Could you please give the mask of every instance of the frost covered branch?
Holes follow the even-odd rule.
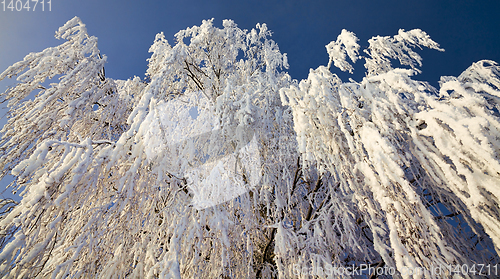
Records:
[[[0,276],[12,278],[293,278],[298,268],[343,267],[358,270],[363,266],[393,268],[397,276],[404,277],[403,270],[445,265],[498,264],[500,243],[500,157],[500,68],[494,61],[478,61],[457,77],[441,77],[439,90],[413,78],[423,60],[414,50],[415,46],[441,50],[422,30],[399,31],[394,37],[373,37],[361,56],[355,34],[345,30],[327,46],[329,64],[311,71],[307,79],[297,82],[282,70],[289,68],[286,55],[281,53],[265,23],[251,30],[241,30],[232,20],[224,20],[220,29],[210,20],[178,32],[172,46],[160,32],[150,48],[147,82],[137,78],[116,81],[104,75],[105,56],[97,49],[97,38],[88,35],[84,24],[76,16],[55,33],[62,44],[28,56],[2,73],[0,79],[17,76],[19,84],[2,94],[9,106],[8,122],[0,132],[1,179],[9,173],[15,177],[12,190],[21,192],[22,201],[0,200]],[[347,57],[353,62],[364,58],[367,75],[359,82],[344,82],[329,70],[332,64],[344,71],[354,71]],[[394,58],[407,69],[392,67]],[[422,278],[437,278],[427,271]],[[31,100],[24,100],[33,92],[38,94]]]

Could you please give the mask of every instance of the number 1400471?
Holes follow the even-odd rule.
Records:
[[[51,11],[51,0],[46,1],[44,0],[10,0],[4,0],[0,3],[2,3],[3,11],[16,11],[20,12],[23,11],[36,11],[34,10],[43,11],[47,11],[45,10]]]

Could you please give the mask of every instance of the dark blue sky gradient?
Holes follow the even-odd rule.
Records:
[[[107,55],[106,76],[116,79],[125,79],[135,76],[143,78],[147,67],[148,50],[158,32],[164,32],[169,42],[173,44],[173,35],[182,29],[200,24],[203,19],[215,18],[215,24],[220,27],[223,19],[233,19],[242,29],[251,29],[258,23],[266,23],[273,32],[273,38],[279,45],[281,52],[287,53],[290,66],[289,72],[293,79],[305,79],[310,69],[329,63],[325,45],[336,38],[344,28],[357,34],[360,44],[366,47],[368,38],[378,35],[395,35],[400,28],[407,30],[419,28],[425,31],[447,51],[443,52],[425,49],[419,52],[423,58],[422,74],[415,79],[428,81],[435,87],[441,75],[458,75],[474,62],[485,58],[500,62],[500,1],[421,0],[415,1],[374,0],[278,1],[271,0],[255,1],[228,1],[224,0],[206,1],[142,1],[52,0],[52,11],[41,11],[39,3],[36,11],[0,11],[0,72],[21,59],[30,52],[38,52],[61,43],[54,38],[54,32],[68,20],[78,15],[87,26],[89,34],[99,38],[99,47],[102,53]],[[364,75],[363,61],[356,63],[354,75],[344,74],[333,68],[344,81],[351,77],[359,81]],[[6,86],[14,84],[14,80],[0,81],[0,91],[4,91]],[[5,104],[1,104],[0,119],[5,113]],[[0,194],[7,183],[0,180]],[[4,117],[0,122],[0,127],[6,122]]]
[[[258,23],[266,23],[273,32],[273,37],[282,51],[288,54],[290,67],[288,71],[292,77],[299,80],[307,77],[310,68],[326,65],[329,60],[324,46],[336,38],[342,29],[353,31],[360,39],[360,44],[365,47],[369,38],[378,35],[395,35],[400,27],[406,30],[419,28],[425,31],[447,51],[443,52],[424,50],[419,52],[423,58],[423,72],[417,79],[426,80],[437,86],[440,75],[458,75],[475,61],[482,59],[500,60],[498,48],[500,44],[500,1],[400,1],[361,1],[357,0],[325,1],[165,1],[100,1],[52,0],[52,12],[0,11],[0,69],[3,70],[32,51],[40,51],[59,42],[52,37],[56,29],[74,16],[79,16],[86,25],[90,34],[98,37],[100,50],[109,57],[105,72],[109,78],[126,79],[135,75],[143,77],[147,67],[148,50],[156,34],[163,31],[172,45],[174,33],[185,28],[200,24],[203,19],[215,18],[215,24],[220,27],[223,19],[233,19],[242,29],[251,29]],[[357,62],[354,77],[358,81],[364,74],[363,62]],[[345,80],[349,75],[340,75]]]

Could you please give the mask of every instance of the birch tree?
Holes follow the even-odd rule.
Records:
[[[337,39],[326,46],[330,62],[311,71],[307,79],[297,82],[285,72],[288,67],[286,54],[282,54],[264,23],[251,30],[240,29],[232,20],[224,20],[220,29],[210,20],[178,32],[171,46],[162,32],[157,35],[150,49],[146,79],[115,80],[105,76],[106,57],[97,48],[97,38],[90,36],[77,16],[55,32],[62,44],[28,56],[1,73],[0,79],[17,76],[18,84],[1,95],[9,108],[7,124],[1,129],[0,154],[1,178],[11,173],[16,179],[9,187],[20,193],[21,201],[0,200],[0,274],[7,278],[267,278],[353,277],[436,278],[452,276],[453,271],[444,267],[499,263],[500,233],[498,201],[500,181],[499,146],[500,67],[493,61],[478,61],[458,77],[441,77],[439,90],[414,78],[423,59],[414,51],[416,46],[442,50],[423,30],[399,31],[398,35],[372,38],[367,49],[361,52],[354,33],[343,30]],[[364,60],[367,71],[362,81],[343,82],[331,71],[332,65],[346,72],[355,70],[347,60]],[[442,274],[432,273],[432,267],[443,266]],[[384,275],[375,271],[385,266]],[[481,275],[469,273],[461,276],[472,277]]]

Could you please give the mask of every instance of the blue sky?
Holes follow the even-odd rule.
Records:
[[[310,68],[315,68],[328,62],[325,45],[334,40],[343,28],[358,34],[361,45],[367,45],[366,40],[376,35],[395,35],[400,27],[406,30],[417,28],[424,30],[445,49],[445,53],[426,50],[420,52],[424,58],[421,79],[436,84],[441,75],[458,75],[473,62],[482,59],[500,60],[498,48],[500,41],[500,1],[435,1],[385,1],[381,0],[363,1],[358,0],[298,1],[222,1],[102,1],[52,0],[52,11],[18,12],[0,11],[0,69],[3,70],[30,52],[39,51],[59,43],[53,36],[57,28],[76,15],[86,24],[90,34],[98,37],[101,52],[109,56],[105,74],[112,78],[126,79],[135,75],[143,77],[147,66],[148,50],[156,34],[163,31],[171,43],[176,32],[187,27],[200,24],[203,19],[215,18],[215,24],[220,26],[223,19],[233,19],[241,28],[250,29],[257,23],[266,23],[273,32],[273,37],[282,51],[288,54],[291,77],[299,80],[306,77]],[[360,62],[353,77],[358,80],[365,73]],[[1,82],[0,89],[5,89],[5,82]]]
[[[39,3],[36,11],[4,11],[0,2],[0,72],[21,59],[30,52],[38,52],[61,43],[54,38],[54,32],[68,20],[78,15],[87,26],[89,34],[99,38],[99,47],[102,53],[107,55],[106,76],[117,79],[126,79],[135,75],[143,78],[147,67],[148,50],[158,32],[163,32],[172,44],[174,34],[181,29],[201,24],[202,19],[215,18],[214,24],[221,26],[223,19],[233,19],[242,29],[251,29],[258,23],[266,23],[273,32],[273,38],[278,44],[282,52],[287,53],[290,66],[289,72],[293,79],[305,79],[309,70],[328,63],[325,45],[334,40],[343,28],[356,33],[362,46],[366,46],[369,38],[378,35],[395,35],[401,27],[406,30],[419,28],[425,31],[447,51],[443,52],[424,50],[419,52],[423,58],[423,73],[415,78],[425,80],[436,86],[441,75],[458,75],[474,62],[485,58],[500,62],[500,1],[421,0],[417,1],[352,0],[302,1],[276,1],[272,0],[256,1],[217,0],[209,1],[102,1],[52,0],[51,11],[41,11]],[[362,63],[357,63],[353,78],[359,80],[364,74]],[[14,84],[13,80],[0,81],[0,90],[4,91],[7,85]],[[351,76],[342,73],[341,78],[345,80]],[[6,186],[3,180],[0,184],[0,190]],[[0,118],[6,112],[2,108]],[[6,119],[0,119],[1,126]]]

